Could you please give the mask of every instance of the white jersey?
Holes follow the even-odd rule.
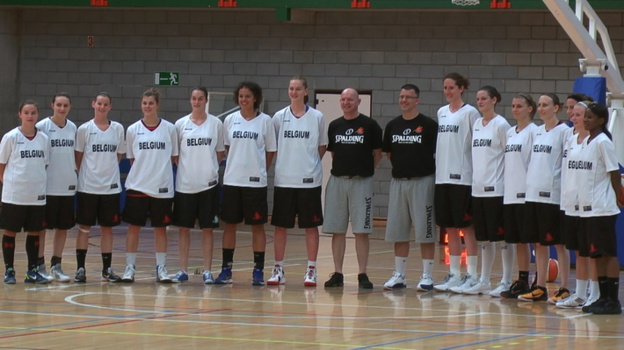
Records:
[[[601,133],[588,143],[589,138],[585,138],[583,142],[584,146],[578,161],[574,167],[579,171],[578,182],[578,196],[580,212],[581,217],[612,216],[619,214],[620,210],[617,205],[616,194],[612,186],[610,172],[615,171],[619,171],[619,166],[616,158],[614,145],[605,133]]]
[[[178,166],[176,176],[176,191],[183,193],[197,193],[212,188],[218,184],[219,176],[219,165],[216,153],[225,151],[222,131],[223,125],[221,120],[214,116],[209,114],[204,122],[200,125],[195,124],[190,118],[190,114],[176,121],[175,126],[179,143],[179,155]]]
[[[438,111],[438,133],[436,151],[436,184],[451,184],[472,186],[472,129],[475,122],[480,116],[479,112],[472,106],[468,104],[464,104],[460,109],[453,113],[450,110],[450,105],[443,106]]]
[[[21,133],[19,126],[5,134],[0,142],[0,163],[6,165],[3,178],[2,195],[2,202],[17,205],[46,205],[46,166],[49,160],[50,148],[48,138],[43,132],[37,131],[34,138],[30,140]]]
[[[127,159],[134,159],[125,184],[127,189],[140,192],[155,198],[174,198],[174,189],[172,157],[178,156],[178,143],[175,125],[161,118],[159,125],[153,130],[149,130],[141,119],[128,127],[126,134],[127,148]]]
[[[75,165],[75,141],[77,129],[74,123],[66,119],[66,124],[62,128],[58,126],[48,117],[35,124],[38,129],[47,135],[50,143],[50,149],[49,164],[47,168],[47,182],[46,189],[47,195],[62,196],[74,196],[77,186],[77,175]]]
[[[527,173],[527,186],[526,201],[535,202],[560,205],[561,175],[561,169],[563,150],[564,144],[568,137],[570,128],[564,123],[561,123],[547,132],[544,125],[539,126],[535,132],[533,139],[532,153]]]
[[[243,118],[240,112],[234,112],[226,117],[224,124],[224,144],[229,147],[223,183],[227,185],[245,187],[267,187],[266,152],[273,152],[277,151],[275,131],[271,121],[271,117],[263,113],[248,121]]]
[[[82,160],[79,168],[78,181],[78,192],[94,194],[113,194],[120,193],[122,189],[120,181],[119,160],[118,156],[126,152],[126,146],[124,138],[124,128],[119,122],[109,121],[109,126],[104,132],[99,128],[92,119],[79,127],[76,136],[76,151],[83,153]]]
[[[483,118],[479,118],[473,125],[472,147],[472,166],[473,170],[472,193],[473,197],[502,197],[504,194],[504,161],[507,132],[510,127],[509,123],[501,115],[497,115],[483,127]]]
[[[317,110],[308,106],[305,114],[299,118],[292,114],[290,105],[275,114],[272,119],[277,139],[278,149],[275,168],[275,186],[294,188],[314,188],[322,185],[322,165],[318,148],[328,144],[327,131],[323,114]]]
[[[579,216],[578,207],[578,178],[579,172],[574,170],[574,166],[577,162],[584,147],[584,139],[579,144],[578,139],[578,134],[573,134],[566,140],[564,151],[562,158],[561,185],[561,201],[560,206],[567,216]]]
[[[504,194],[504,204],[521,204],[525,203],[526,191],[527,172],[532,150],[534,132],[539,128],[535,124],[530,123],[518,133],[515,126],[507,130],[507,140],[505,148]]]

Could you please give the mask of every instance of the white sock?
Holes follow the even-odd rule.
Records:
[[[600,296],[599,282],[597,281],[591,280],[589,281],[590,289],[590,298],[593,299],[598,299]]]
[[[316,261],[314,261],[308,260],[308,267],[316,267]]]
[[[575,293],[579,296],[583,298],[586,298],[587,294],[588,280],[583,280],[577,279],[576,282],[576,289]]]
[[[478,260],[478,256],[476,255],[474,256],[467,256],[467,273],[471,276],[476,277],[477,275]]]
[[[491,272],[493,264],[496,254],[496,242],[486,242],[482,244],[482,262],[481,277],[480,281],[484,283],[490,282]]]
[[[502,281],[508,283],[512,282],[513,269],[515,264],[516,254],[516,245],[514,244],[501,243],[500,247],[503,267],[503,272]]]
[[[136,266],[136,259],[137,253],[126,253],[126,265]]]
[[[426,275],[432,276],[433,264],[434,266],[434,260],[432,259],[424,259],[422,260],[423,266],[423,274]]]
[[[395,271],[402,275],[403,276],[405,276],[405,268],[408,257],[403,257],[395,256]]]
[[[275,265],[279,266],[283,268],[284,264],[284,261],[275,261]]]
[[[166,253],[162,252],[157,252],[156,254],[155,252],[157,266],[165,266],[166,264]]]
[[[456,276],[460,276],[461,272],[460,270],[460,266],[461,256],[457,256],[451,255],[450,258],[450,273]]]

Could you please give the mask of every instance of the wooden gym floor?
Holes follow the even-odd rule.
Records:
[[[304,236],[295,230],[289,236],[286,261],[287,285],[277,287],[252,287],[250,283],[252,266],[251,237],[247,227],[240,226],[234,269],[234,285],[204,286],[199,275],[192,275],[188,284],[155,284],[152,230],[146,229],[141,233],[136,280],[133,284],[100,283],[99,228],[92,229],[87,266],[87,284],[55,283],[47,285],[25,285],[22,280],[26,263],[23,233],[18,236],[16,253],[17,285],[3,285],[0,291],[0,349],[65,349],[78,348],[101,349],[193,349],[197,348],[266,349],[456,349],[624,349],[624,316],[586,315],[577,310],[561,310],[544,302],[532,303],[495,299],[488,296],[466,296],[432,292],[417,292],[414,288],[421,273],[420,251],[413,243],[408,270],[408,289],[401,291],[383,291],[381,285],[391,276],[394,261],[391,244],[383,241],[384,227],[376,227],[371,244],[369,275],[375,287],[371,292],[357,289],[357,267],[352,238],[347,241],[344,288],[323,289],[323,283],[333,270],[330,236],[322,235],[318,263],[318,288],[303,287],[306,258]],[[113,266],[117,273],[122,273],[125,262],[125,227],[117,227],[115,231]],[[76,229],[69,232],[63,263],[65,272],[72,275],[75,269],[74,253]],[[169,273],[177,272],[177,229],[169,230]],[[198,232],[192,234],[191,271],[202,265]],[[436,252],[435,277],[439,283],[448,270],[443,264],[444,246]],[[267,263],[264,279],[269,277],[273,261],[272,230],[267,226]],[[219,273],[221,229],[215,232],[214,274]],[[500,258],[496,260],[492,282],[495,286],[500,276]],[[46,264],[49,265],[52,233],[47,233]],[[549,288],[552,294],[558,286],[552,283]]]

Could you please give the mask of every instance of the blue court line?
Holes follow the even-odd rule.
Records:
[[[419,340],[445,336],[449,335],[458,334],[475,331],[481,330],[483,328],[473,328],[475,329],[470,329],[462,331],[456,332],[452,332],[440,334],[440,333],[432,335],[425,336],[389,342],[370,345],[362,347],[355,348],[354,350],[370,349],[372,348],[379,347],[401,343],[414,341]]]
[[[479,345],[493,342],[505,340],[517,338],[524,337],[531,335],[534,335],[539,334],[544,332],[539,331],[541,332],[535,332],[512,336],[499,338],[478,342],[469,343],[455,346],[443,348],[438,349],[441,350],[445,350],[456,349],[466,347],[468,346]]]

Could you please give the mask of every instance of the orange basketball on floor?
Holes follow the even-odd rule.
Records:
[[[547,282],[554,282],[557,278],[559,274],[559,265],[557,260],[555,259],[549,259],[549,263],[547,273]]]

